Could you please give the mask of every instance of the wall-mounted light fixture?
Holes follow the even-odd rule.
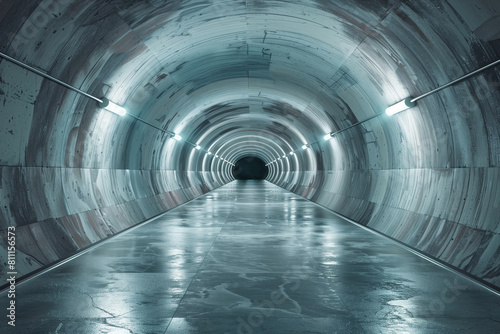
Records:
[[[417,101],[466,79],[496,65],[500,64],[500,58],[499,60],[461,77],[451,82],[426,93],[415,98],[409,97],[389,107],[385,110],[385,114],[391,116],[395,114],[403,111],[415,107]],[[324,140],[329,140],[336,135],[373,119],[374,118],[378,117],[384,113],[379,113],[364,120],[360,121],[340,130],[329,133],[324,136]],[[305,150],[312,145],[311,144],[304,144],[301,148]],[[273,163],[281,160],[283,158],[280,158],[272,162]],[[290,154],[291,155],[295,154],[293,150]],[[313,144],[320,142],[318,141],[312,143]],[[284,154],[283,159],[287,156]]]
[[[416,106],[417,101],[437,92],[466,79],[496,65],[500,64],[500,59],[494,62],[475,71],[461,77],[451,82],[426,93],[415,98],[409,97],[387,108],[385,111],[385,114],[391,116],[395,114],[411,108]],[[378,113],[366,119],[353,124],[342,129],[337,131],[331,132],[327,134],[323,137],[325,141],[329,140],[338,134],[348,130],[359,125],[369,121],[384,114],[384,113]],[[311,146],[311,144],[303,144],[302,149],[305,150]],[[279,158],[274,161],[270,163],[279,162],[282,158]],[[319,141],[311,143],[316,145]],[[295,154],[293,150],[290,154],[291,155]],[[286,158],[285,154],[282,159]]]
[[[415,98],[409,97],[391,106],[386,109],[385,114],[389,115],[393,115],[397,113],[408,109],[416,106],[416,102],[426,97],[462,81],[483,71],[492,67],[500,64],[500,58],[499,60],[463,76],[446,84],[428,92],[419,96]],[[364,120],[351,125],[345,128],[331,133],[324,136],[324,139],[327,140],[336,135],[373,119],[385,113],[379,113]]]
[[[201,146],[197,145],[195,147],[196,150],[200,150],[201,148]]]
[[[121,116],[127,115],[139,121],[164,133],[174,136],[174,139],[179,140],[183,138],[170,131],[165,130],[138,117],[132,114],[128,114],[125,108],[111,101],[106,98],[98,98],[92,95],[66,83],[39,70],[5,54],[0,52],[0,57],[5,59],[29,71],[47,79],[55,83],[73,91],[97,102],[99,107],[114,113]]]
[[[47,74],[33,67],[23,63],[5,54],[0,52],[0,57],[5,59],[15,64],[47,79],[78,93],[96,101],[100,107],[121,116],[128,115],[133,118],[160,131],[170,134],[177,141],[183,140],[181,136],[172,132],[165,130],[138,117],[131,114],[127,114],[126,109],[110,101],[106,98],[98,98]],[[451,86],[494,66],[500,64],[500,59],[498,60],[470,73],[415,98],[409,97],[387,108],[385,112],[388,115],[393,115],[399,112],[406,110],[415,106],[417,101]],[[329,140],[334,136],[342,132],[366,122],[383,114],[377,114],[369,118],[351,125],[345,128],[335,132],[332,132],[324,136],[324,140]],[[302,146],[304,150],[310,146],[310,144],[306,144]],[[194,146],[199,150],[198,145],[185,141]],[[289,155],[294,155],[293,150]],[[209,155],[212,153],[208,152],[206,153]],[[216,154],[215,158],[219,158]],[[285,158],[286,154],[282,157]]]
[[[86,97],[94,100],[98,103],[99,107],[105,109],[114,113],[123,117],[126,113],[126,109],[110,101],[106,98],[98,98],[90,94],[79,89],[64,82],[37,69],[20,61],[5,54],[0,52],[0,57],[1,57],[29,71],[45,78],[53,82],[71,90]]]
[[[120,116],[124,116],[127,112],[126,109],[110,101],[106,98],[101,98],[102,102],[100,104],[99,102],[99,107],[105,109],[114,113]]]
[[[416,106],[416,103],[410,96],[402,101],[391,106],[386,109],[386,114],[390,116],[400,112]]]
[[[391,106],[386,109],[386,114],[390,116],[402,111],[415,107],[417,101],[451,86],[456,84],[477,74],[496,65],[500,64],[500,59],[472,72],[465,75],[459,78],[437,88],[430,91],[415,98],[408,97],[402,101],[395,104]]]

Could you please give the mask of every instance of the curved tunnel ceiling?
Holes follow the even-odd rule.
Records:
[[[27,194],[18,200],[29,208],[30,217],[16,212],[15,208],[2,208],[3,218],[23,226],[97,210],[110,225],[116,213],[102,214],[102,209],[130,203],[137,214],[129,226],[232,180],[230,163],[215,159],[215,154],[232,163],[246,156],[255,156],[270,164],[269,180],[490,283],[499,285],[498,277],[479,265],[487,247],[493,253],[500,248],[499,226],[493,217],[498,213],[499,193],[490,185],[498,183],[500,152],[498,106],[500,102],[497,68],[418,102],[417,107],[390,118],[383,115],[325,141],[323,135],[346,128],[383,112],[385,108],[409,96],[417,96],[498,59],[499,47],[498,13],[500,6],[491,1],[426,1],[422,0],[334,1],[157,1],[96,1],[44,0],[22,4],[3,0],[2,5],[0,50],[98,97],[103,96],[127,108],[129,113],[159,128],[181,134],[183,139],[203,147],[200,151],[128,116],[120,117],[98,108],[95,102],[5,62],[0,63],[6,106],[1,119],[12,117],[15,135],[3,135],[2,167],[78,168],[82,174],[76,183],[91,180],[89,189],[79,185],[66,190],[64,174],[53,188],[40,190],[47,198],[61,187],[72,194],[63,199],[64,208],[47,204],[39,210]],[[473,244],[465,252],[447,244],[448,238],[457,233]],[[404,231],[397,223],[383,223],[388,216],[413,226]],[[170,205],[164,206],[158,196],[176,191]],[[110,172],[109,178],[93,175],[93,170]],[[439,223],[450,228],[443,234],[437,233]],[[425,231],[432,234],[432,242],[421,239]],[[100,189],[115,186],[123,189],[116,191]]]
[[[205,148],[214,147],[216,152],[227,138],[244,143],[250,134],[241,129],[255,130],[257,135],[276,143],[278,152],[264,157],[267,163],[306,144],[319,141],[325,133],[341,129],[380,113],[388,106],[408,96],[423,93],[452,77],[474,69],[487,62],[487,50],[478,42],[460,43],[464,28],[452,30],[440,24],[445,20],[455,29],[461,22],[448,14],[453,8],[423,6],[419,1],[398,2],[392,1],[353,4],[340,2],[304,1],[299,2],[277,1],[272,3],[256,1],[179,2],[167,5],[151,2],[84,3],[79,5],[66,1],[55,1],[62,17],[45,22],[42,30],[51,31],[54,24],[53,34],[45,37],[33,54],[24,55],[18,50],[13,55],[44,68],[53,68],[53,74],[68,72],[79,85],[97,95],[103,95],[124,106],[133,114],[161,128],[182,134],[184,138]],[[159,152],[186,148],[181,145],[171,146],[157,133],[138,123],[133,124],[119,119],[97,121],[107,122],[103,140],[110,136],[127,137],[123,151],[130,155],[152,141]],[[423,101],[413,113],[416,118],[432,109],[431,102]],[[237,156],[253,153],[236,144],[226,154]],[[482,59],[463,59],[473,51],[472,47],[483,49]],[[41,6],[30,15],[31,20],[40,20],[42,8],[52,8]],[[89,39],[82,36],[91,25],[97,38]],[[162,168],[161,154],[147,164]],[[54,63],[49,66],[34,60],[41,58]],[[136,162],[128,160],[123,167],[135,167]],[[74,58],[81,49],[86,49],[84,57]],[[94,110],[94,101],[81,100]],[[395,120],[395,126],[406,126]],[[438,163],[428,167],[444,167]]]

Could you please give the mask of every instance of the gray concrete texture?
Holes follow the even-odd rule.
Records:
[[[171,211],[152,221],[107,240],[74,259],[16,287],[17,320],[15,329],[0,321],[0,333],[84,334],[101,333],[126,334],[260,334],[444,334],[500,334],[500,298],[460,275],[431,263],[387,239],[351,224],[334,213],[264,180],[237,180]],[[5,300],[5,294],[0,294],[0,299]]]
[[[177,1],[83,1],[61,0],[26,1],[2,0],[0,4],[0,51],[98,97],[104,96],[128,109],[129,113],[165,130],[173,131],[232,162],[253,155],[269,162],[310,142],[311,147],[269,167],[271,182],[416,249],[490,285],[500,288],[500,91],[499,68],[495,68],[420,101],[416,107],[390,118],[382,115],[325,141],[323,136],[383,112],[386,107],[409,96],[417,96],[500,58],[500,2],[492,0],[423,0]],[[94,101],[44,79],[5,60],[0,60],[0,261],[6,263],[6,227],[16,226],[19,273],[27,274],[232,181],[231,166],[128,116],[120,117],[99,108]]]

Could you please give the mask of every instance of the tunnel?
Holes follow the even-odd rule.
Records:
[[[173,0],[86,0],[0,0],[0,237],[1,284],[2,333],[147,333],[263,333],[413,333],[434,332],[500,333],[500,66],[500,2],[492,0]],[[231,263],[234,254],[242,254],[230,275],[215,275],[219,240],[232,249],[221,263]],[[239,268],[254,252],[270,263],[265,277],[262,266]],[[135,257],[141,261],[141,283],[129,281],[136,272],[125,265]],[[130,293],[141,286],[157,292],[147,296],[139,303]],[[191,283],[163,289],[158,285],[169,276]],[[385,109],[406,100],[406,110],[389,116]],[[193,291],[211,276],[222,282]],[[164,269],[154,272],[161,254],[168,254]],[[131,275],[125,285],[118,277],[102,278],[109,269],[112,275]],[[113,310],[104,307],[104,292],[109,291]],[[252,286],[244,299],[237,299],[246,283]],[[110,104],[124,108],[121,116],[109,110]],[[296,301],[299,294],[310,303],[308,308]],[[157,316],[162,301],[171,308]],[[157,322],[145,323],[138,320],[149,315]],[[189,247],[192,257],[178,261]],[[117,246],[105,256],[105,245]],[[224,234],[225,228],[234,228],[234,234]],[[14,311],[16,328],[9,322]],[[17,310],[7,310],[15,300]],[[359,264],[369,258],[373,264]]]
[[[232,175],[235,180],[247,180],[251,179],[256,180],[263,180],[267,177],[269,172],[267,166],[264,161],[259,158],[250,156],[239,159],[232,168]]]

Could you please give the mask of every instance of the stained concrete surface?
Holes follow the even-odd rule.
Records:
[[[1,322],[1,333],[369,333],[500,333],[500,297],[457,275],[429,262],[386,239],[353,225],[330,212],[294,194],[263,181],[235,181],[176,209],[149,223],[119,235],[78,257],[17,287],[17,320],[15,329]]]
[[[0,263],[7,263],[7,227],[17,227],[17,271],[23,276],[231,181],[231,165],[215,158],[215,154],[233,163],[246,156],[257,156],[270,165],[267,180],[404,243],[500,288],[500,74],[498,66],[422,100],[416,107],[390,118],[385,116],[385,108],[409,96],[416,97],[500,58],[500,2],[496,0],[244,0],[193,0],[171,1],[147,0],[0,0],[0,51],[97,97],[103,96],[126,108],[130,116],[120,117],[99,108],[97,102],[44,79],[5,60],[0,60]],[[202,147],[199,151],[190,144],[170,139],[156,128],[181,134],[183,138]],[[325,134],[348,128],[328,141],[322,140]],[[0,271],[0,281],[6,281],[5,271]],[[359,126],[350,126],[380,114]],[[307,150],[299,149],[306,143],[311,144]],[[154,125],[154,129],[134,116]]]

